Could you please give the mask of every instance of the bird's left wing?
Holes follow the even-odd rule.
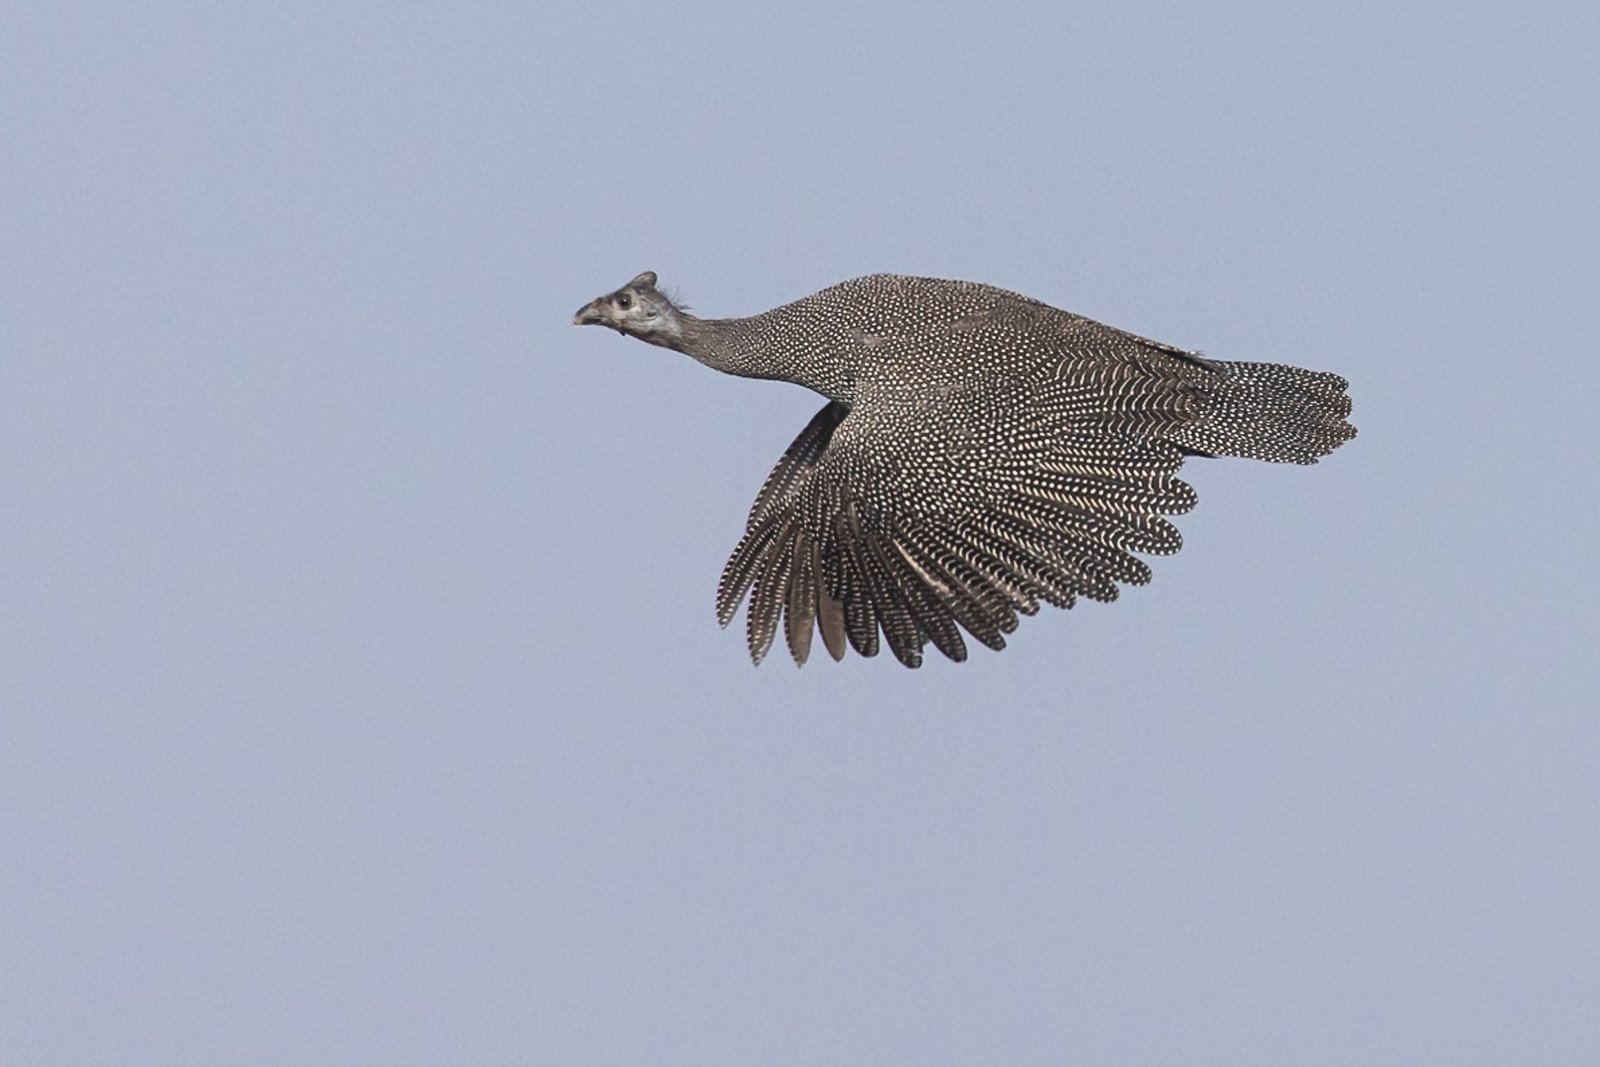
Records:
[[[833,401],[816,414],[774,467],[750,511],[745,533],[725,566],[717,596],[718,621],[728,626],[748,593],[747,640],[753,661],[765,657],[781,623],[793,659],[804,664],[816,631],[835,660],[843,657],[847,642],[865,657],[878,653],[880,634],[903,665],[917,667],[929,641],[953,661],[967,657],[962,630],[994,650],[1041,601],[1069,608],[1078,597],[1115,599],[1118,583],[1143,584],[1151,572],[1132,552],[1163,554],[1176,551],[1182,540],[1164,516],[1187,511],[1195,502],[1191,488],[1176,477],[1183,453],[1167,442],[1109,430],[1094,389],[1065,383],[1030,390],[1026,404],[999,395],[993,382],[976,384],[961,404],[937,396],[848,406]]]

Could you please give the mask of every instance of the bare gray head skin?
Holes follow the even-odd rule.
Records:
[[[620,289],[591,301],[573,316],[574,325],[603,325],[626,335],[668,348],[681,348],[687,316],[656,288],[657,276],[652,270],[640,274]]]

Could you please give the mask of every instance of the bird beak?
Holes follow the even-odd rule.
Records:
[[[599,309],[601,300],[597,299],[582,307],[574,316],[571,322],[575,325],[589,325],[604,324]]]

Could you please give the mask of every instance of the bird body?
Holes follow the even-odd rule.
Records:
[[[1041,601],[1068,608],[1080,597],[1111,601],[1119,585],[1148,582],[1149,567],[1134,555],[1174,553],[1182,541],[1166,517],[1189,510],[1196,496],[1175,474],[1187,455],[1229,455],[1310,464],[1355,434],[1343,378],[1284,365],[1215,361],[1063,311],[1020,294],[977,283],[880,274],[851,280],[747,319],[699,319],[671,303],[649,272],[579,310],[575,324],[598,324],[682,352],[724,373],[804,384],[830,401],[792,443],[758,495],[717,592],[718,619],[727,626],[748,594],[747,641],[754,661],[764,658],[781,624],[793,658],[803,664],[816,631],[834,659],[842,658],[847,643],[864,656],[878,653],[880,635],[901,662],[916,667],[928,642],[955,661],[966,658],[964,633],[995,649]]]

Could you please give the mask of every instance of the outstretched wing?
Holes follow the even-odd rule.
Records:
[[[769,650],[781,622],[793,659],[804,664],[816,631],[834,659],[842,659],[847,643],[865,657],[878,653],[881,636],[901,663],[916,668],[929,642],[954,661],[967,657],[963,632],[995,650],[1041,602],[1069,608],[1080,597],[1112,601],[1120,584],[1144,584],[1150,568],[1132,553],[1169,554],[1181,547],[1179,532],[1163,517],[1188,511],[1196,501],[1192,489],[1176,476],[1184,452],[1145,428],[1180,424],[1192,418],[1193,398],[1168,385],[1121,389],[1116,404],[1107,404],[1108,376],[1123,373],[1103,366],[1095,374],[1057,373],[1044,382],[977,381],[911,397],[861,397],[852,408],[834,401],[819,411],[781,458],[754,501],[744,534],[723,571],[717,598],[718,621],[728,626],[748,593],[747,634],[750,655],[758,664]]]

